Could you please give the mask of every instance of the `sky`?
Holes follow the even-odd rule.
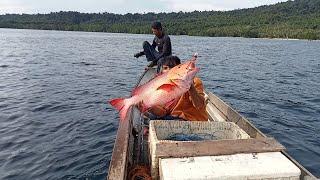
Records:
[[[255,7],[263,5],[275,4],[275,3],[288,1],[286,0],[0,0],[0,14],[13,13],[20,14],[25,13],[29,14],[44,13],[63,11],[75,11],[89,13],[107,12],[119,14],[134,13],[144,13],[153,12],[157,13],[162,12],[180,12],[178,11],[188,12],[196,10],[201,11],[220,10],[222,11],[238,9]]]

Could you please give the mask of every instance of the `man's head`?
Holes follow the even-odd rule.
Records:
[[[161,70],[163,73],[169,71],[169,70],[177,65],[181,64],[181,60],[176,56],[169,56],[165,57],[162,63],[162,67],[160,68],[163,70]]]
[[[157,37],[161,37],[163,33],[162,28],[162,26],[160,22],[153,22],[151,26],[153,34],[157,36]]]

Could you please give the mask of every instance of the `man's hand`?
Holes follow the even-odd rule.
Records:
[[[141,56],[145,54],[142,52],[140,52],[135,54],[134,55],[135,58],[139,58]]]

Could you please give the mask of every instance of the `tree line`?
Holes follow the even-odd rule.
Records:
[[[230,11],[206,11],[159,13],[132,14],[130,13],[122,15],[110,13],[83,13],[68,11],[70,12],[53,12],[49,14],[10,14],[0,15],[0,28],[38,29],[49,30],[82,31],[99,32],[125,33],[146,34],[151,33],[150,24],[154,21],[160,21],[164,24],[166,32],[173,35],[207,36],[218,37],[239,37],[262,38],[282,38],[309,39],[313,40],[320,39],[320,0],[294,0],[275,4],[275,5],[262,6],[254,8],[242,9]]]

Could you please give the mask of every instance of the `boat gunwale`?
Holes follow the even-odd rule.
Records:
[[[107,179],[111,180],[126,179],[127,179],[127,171],[129,159],[129,153],[130,155],[129,149],[130,147],[129,142],[131,138],[132,134],[131,132],[132,128],[132,117],[133,109],[131,106],[128,112],[129,112],[125,119],[124,120],[119,122],[119,126],[118,128],[111,159],[108,171],[108,174]],[[142,75],[139,78],[135,86],[136,88],[140,83],[141,81],[148,71],[150,69],[146,69]]]
[[[216,107],[217,109],[227,117],[226,121],[234,122],[236,124],[242,129],[245,131],[243,125],[239,124],[239,120],[241,119],[247,123],[247,124],[244,125],[251,126],[256,132],[256,134],[252,136],[252,133],[248,133],[252,138],[269,137],[266,135],[257,128],[246,118],[236,111],[229,105],[216,95],[210,92],[207,92],[206,90],[205,94],[207,94],[212,105]],[[302,180],[307,176],[312,179],[317,179],[317,178],[296,160],[292,157],[284,150],[282,150],[281,153],[285,156],[298,167],[301,171],[300,179]],[[217,103],[219,103],[232,112],[238,116],[238,120],[236,121],[230,118],[231,119],[228,118],[229,116],[223,112],[217,107],[216,106]],[[212,102],[212,96],[214,96],[218,102]]]

